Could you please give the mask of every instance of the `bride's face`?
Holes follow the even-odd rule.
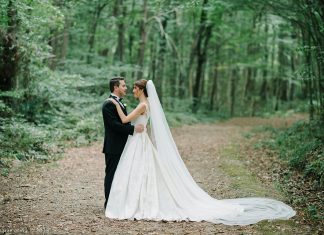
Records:
[[[136,86],[134,84],[133,90],[133,94],[135,98],[138,98],[139,97],[139,93],[140,89]]]
[[[136,86],[134,85],[133,89],[133,93],[135,98],[139,98],[141,95],[143,91],[144,90],[142,90]]]

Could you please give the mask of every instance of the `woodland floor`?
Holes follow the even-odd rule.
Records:
[[[0,234],[112,234],[273,234],[312,234],[310,226],[298,222],[299,212],[294,218],[287,221],[266,221],[247,226],[229,226],[204,222],[162,222],[140,221],[115,221],[105,217],[103,206],[104,201],[103,184],[105,163],[103,154],[101,153],[102,143],[98,142],[90,146],[68,149],[61,160],[45,164],[30,163],[26,164],[17,164],[7,177],[0,176]],[[173,135],[182,157],[193,177],[200,186],[212,196],[219,199],[253,196],[264,196],[288,202],[271,179],[261,172],[255,172],[258,168],[250,167],[250,159],[248,155],[242,153],[241,149],[249,143],[243,134],[260,125],[271,125],[277,127],[286,126],[299,119],[303,116],[294,116],[286,118],[273,118],[269,119],[257,118],[237,118],[213,124],[203,124],[179,127],[172,130]]]

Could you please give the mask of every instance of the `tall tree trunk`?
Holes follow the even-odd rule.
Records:
[[[201,100],[201,93],[203,85],[204,73],[204,67],[207,57],[206,59],[208,45],[212,32],[212,25],[209,23],[207,23],[207,12],[206,7],[208,3],[208,0],[204,0],[201,14],[199,31],[198,32],[198,37],[196,49],[197,61],[197,66],[194,86],[193,87],[193,101],[192,110],[195,114],[198,110],[199,105]]]
[[[264,67],[262,73],[262,82],[260,92],[260,97],[261,101],[266,102],[268,98],[268,59],[269,57],[268,52],[269,54],[268,45],[268,35],[269,27],[268,23],[267,16],[265,16],[265,27],[264,32],[266,36],[265,38],[264,47]]]
[[[278,70],[274,83],[275,81],[274,88],[275,86],[274,93],[275,99],[274,110],[278,112],[281,100],[284,100],[284,89],[287,89],[287,86],[285,86],[285,81],[283,81],[282,77],[284,77],[285,69],[284,67],[285,63],[284,47],[283,40],[284,36],[283,33],[282,28],[279,28],[278,38],[280,39],[278,45],[278,53],[277,51],[278,59]]]
[[[313,40],[315,45],[315,53],[316,57],[317,71],[316,75],[314,79],[314,83],[315,83],[317,88],[316,91],[319,105],[318,106],[318,114],[317,112],[318,117],[321,123],[324,128],[324,62],[323,64],[324,58],[324,33],[323,29],[324,13],[324,1],[315,1],[306,0],[308,8],[308,11],[304,11],[308,13],[311,22],[310,26],[311,26]]]
[[[290,81],[289,96],[289,101],[293,101],[294,100],[295,86],[295,84],[293,80],[291,83]],[[290,55],[291,59],[290,57],[291,69],[293,75],[295,72],[295,56],[293,51],[291,51],[291,57]]]
[[[219,55],[221,46],[220,42],[220,38],[217,38],[217,42],[215,45],[215,51],[214,55],[215,63],[212,67],[213,75],[212,74],[211,90],[209,104],[209,108],[211,111],[215,109],[217,112],[218,110],[218,93],[219,67]],[[216,102],[216,106],[215,108],[215,104]]]
[[[138,53],[138,64],[140,68],[140,69],[137,74],[137,80],[142,79],[143,75],[143,70],[145,51],[147,37],[146,26],[148,10],[147,3],[148,0],[144,0],[143,4],[142,19],[140,23],[140,45]]]
[[[55,70],[56,67],[59,62],[65,59],[68,47],[69,37],[70,24],[70,20],[68,16],[65,17],[65,18],[63,30],[57,29],[57,28],[50,30],[50,36],[48,44],[51,46],[52,50],[52,56],[49,60],[48,63],[51,70]],[[61,1],[54,1],[54,5],[58,7],[59,8],[63,8],[65,4]]]
[[[193,84],[192,86],[193,75],[193,71],[195,66],[197,45],[197,37],[192,44],[189,57],[189,61],[187,69],[187,74],[182,74],[180,81],[181,85],[181,87],[186,87],[189,91],[189,95],[190,99],[192,96]],[[183,83],[183,86],[182,85]]]
[[[278,80],[275,69],[275,64],[276,46],[277,32],[275,27],[273,26],[272,25],[273,34],[271,46],[272,50],[271,51],[271,71],[271,77],[275,80],[272,83],[271,98],[276,98],[277,86],[277,78]]]
[[[130,31],[128,31],[128,58],[127,63],[131,64],[135,64],[134,59],[133,53],[133,49],[135,38],[134,30],[131,30],[135,27],[136,21],[132,20],[129,25]],[[134,14],[135,4],[135,0],[133,0],[131,9],[130,14]],[[131,74],[131,77],[135,77],[135,71],[133,70]]]
[[[216,62],[213,69],[213,74],[212,78],[211,91],[209,103],[209,107],[210,111],[214,110],[215,104],[216,102],[216,106],[215,110],[218,111],[218,98],[217,100],[218,94],[218,68],[219,64],[220,63]]]
[[[165,34],[161,32],[160,34],[159,43],[159,51],[157,61],[157,69],[158,79],[157,77],[155,83],[157,91],[157,92],[160,98],[161,102],[163,101],[163,89],[164,71],[164,67],[165,61],[164,61],[166,49],[166,41]],[[164,32],[167,26],[167,17],[163,16],[162,15],[161,24],[164,30]]]
[[[60,59],[64,60],[66,56],[68,48],[69,42],[69,35],[70,25],[71,23],[69,18],[66,18],[65,21],[64,29],[63,34],[63,43],[61,52]]]
[[[244,94],[244,98],[247,103],[249,103],[253,95],[255,88],[254,72],[253,68],[249,67],[247,69],[247,76],[245,85]]]
[[[231,77],[230,80],[230,116],[233,117],[235,113],[235,101],[236,85],[237,69],[238,68],[234,68],[232,71]]]
[[[89,33],[88,44],[89,46],[87,58],[87,62],[89,65],[92,61],[92,55],[94,52],[95,36],[101,13],[102,13],[102,10],[109,4],[105,2],[105,3],[100,4],[99,2],[96,6],[95,9],[93,16],[93,19],[90,25],[89,29]]]
[[[308,53],[311,55],[306,55],[306,57],[311,57],[305,59],[309,61],[309,69],[313,73],[309,72],[312,77],[310,83],[308,87],[312,94],[309,94],[312,101],[313,92],[316,100],[316,97],[319,104],[317,106],[318,110],[317,115],[323,126],[324,126],[324,76],[323,56],[324,40],[323,24],[324,16],[324,5],[323,1],[316,0],[318,1],[304,0],[301,5],[303,7],[303,11],[302,11],[307,22],[307,27],[301,28],[307,31],[308,40],[307,38],[309,48],[316,54],[312,58],[311,52]],[[314,118],[315,106],[310,102],[310,119]],[[311,68],[310,64],[311,65],[317,64],[317,68]],[[312,61],[313,58],[316,61]]]
[[[274,95],[275,101],[274,107],[274,111],[278,111],[279,110],[280,94],[281,89],[280,88],[281,83],[281,79],[277,77],[276,77],[274,81],[275,85],[275,90],[273,91],[275,91]]]
[[[18,72],[18,67],[20,59],[19,50],[19,46],[17,45],[16,36],[19,25],[19,20],[17,14],[17,10],[16,10],[12,0],[9,0],[7,10],[8,26],[6,31],[2,31],[0,28],[0,41],[1,45],[0,50],[1,54],[0,61],[0,91],[7,91],[12,90],[15,86],[15,78]]]
[[[256,69],[254,65],[255,61],[254,57],[258,50],[259,44],[255,43],[253,39],[254,35],[258,33],[256,28],[257,20],[259,17],[259,15],[254,15],[253,18],[252,23],[252,27],[250,36],[249,40],[250,42],[247,47],[247,57],[249,58],[253,58],[253,61],[252,61],[248,63],[252,63],[252,67],[250,64],[247,69],[247,74],[244,92],[244,102],[246,107],[249,107],[254,108],[254,98],[256,91],[256,83],[255,79],[256,73]],[[250,109],[250,114],[255,112],[253,111],[255,110]]]
[[[178,98],[178,91],[177,86],[178,82],[179,74],[181,70],[181,66],[179,66],[180,62],[180,59],[177,53],[177,51],[175,48],[171,51],[172,57],[171,61],[172,59],[171,65],[169,71],[171,71],[170,79],[167,80],[170,80],[169,84],[169,88],[171,96]],[[172,36],[174,40],[175,45],[179,45],[179,37],[180,31],[175,28],[172,33]],[[176,22],[177,18],[177,16],[176,12],[173,12],[171,20]],[[171,102],[171,107],[174,108],[173,104],[175,103]],[[170,73],[166,74],[169,75]]]
[[[279,73],[280,85],[279,90],[280,90],[278,95],[279,95],[280,100],[285,101],[289,100],[288,99],[288,82],[286,78],[285,77],[286,73],[285,72],[287,68],[287,59],[285,53],[285,46],[283,42],[285,35],[282,29],[281,30],[279,34],[279,39],[282,39],[279,41],[278,50],[278,55],[279,69]],[[284,79],[281,78],[284,77]]]
[[[309,33],[309,31],[305,29],[302,29],[303,43],[306,47],[304,50],[305,59],[306,67],[306,82],[307,90],[309,101],[309,119],[312,120],[314,119],[314,112],[315,110],[313,102],[313,91],[311,65],[311,40]]]
[[[118,42],[116,51],[114,57],[115,61],[123,62],[124,58],[123,59],[124,53],[124,41],[125,27],[124,20],[126,16],[126,6],[123,5],[123,0],[116,0],[115,5],[115,17],[117,18],[118,38]],[[124,74],[121,75],[124,76]]]
[[[184,38],[182,31],[179,31],[176,36],[175,41],[176,45],[180,45],[178,47],[178,56],[181,57],[177,59],[178,68],[179,72],[178,77],[178,83],[174,85],[177,89],[178,98],[181,99],[182,99],[186,96],[188,89],[184,89],[186,88],[185,81],[189,79],[185,75],[185,68],[183,59],[183,52],[186,51],[185,43],[183,42]]]
[[[149,74],[149,78],[154,81],[156,80],[156,76],[157,64],[156,60],[158,59],[156,59],[157,55],[156,57],[157,52],[156,45],[157,44],[153,43],[151,45],[150,51],[151,49],[151,68]]]
[[[59,55],[59,36],[60,32],[56,29],[52,29],[50,33],[51,35],[49,42],[50,47],[51,45],[52,51],[52,55],[49,61],[49,66],[51,70],[55,70],[58,61]]]
[[[255,73],[255,69],[254,66],[248,66],[247,71],[246,81],[245,85],[244,94],[244,99],[246,102],[250,102],[252,97],[254,93],[255,83],[254,77]],[[253,57],[256,52],[256,45],[253,39],[254,34],[257,32],[255,32],[257,16],[256,14],[253,18],[252,25],[252,32],[251,32],[249,40],[250,42],[247,47],[247,57]]]

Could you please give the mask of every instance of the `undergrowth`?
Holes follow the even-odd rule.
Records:
[[[260,149],[263,153],[270,154],[269,156],[278,155],[280,160],[287,164],[281,164],[280,169],[272,169],[276,172],[279,172],[280,187],[290,199],[294,207],[301,210],[301,217],[310,223],[316,226],[321,226],[324,218],[323,210],[324,174],[324,128],[319,122],[315,121],[308,122],[302,121],[298,121],[290,127],[286,129],[278,129],[271,127],[265,127],[259,128],[254,132],[264,133],[268,133],[267,137],[256,143],[255,148]]]
[[[324,129],[317,121],[308,122],[302,121],[298,121],[289,128],[288,129],[280,130],[269,127],[264,127],[263,131],[270,131],[272,134],[270,138],[260,143],[264,146],[277,151],[281,159],[285,160],[291,168],[304,174],[305,177],[310,177],[316,180],[316,181],[320,187],[324,187]]]

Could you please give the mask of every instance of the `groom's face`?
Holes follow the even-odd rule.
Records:
[[[120,97],[124,97],[126,94],[127,88],[126,84],[124,80],[120,80],[119,85],[119,86],[115,88],[117,94],[115,95],[118,95]]]

